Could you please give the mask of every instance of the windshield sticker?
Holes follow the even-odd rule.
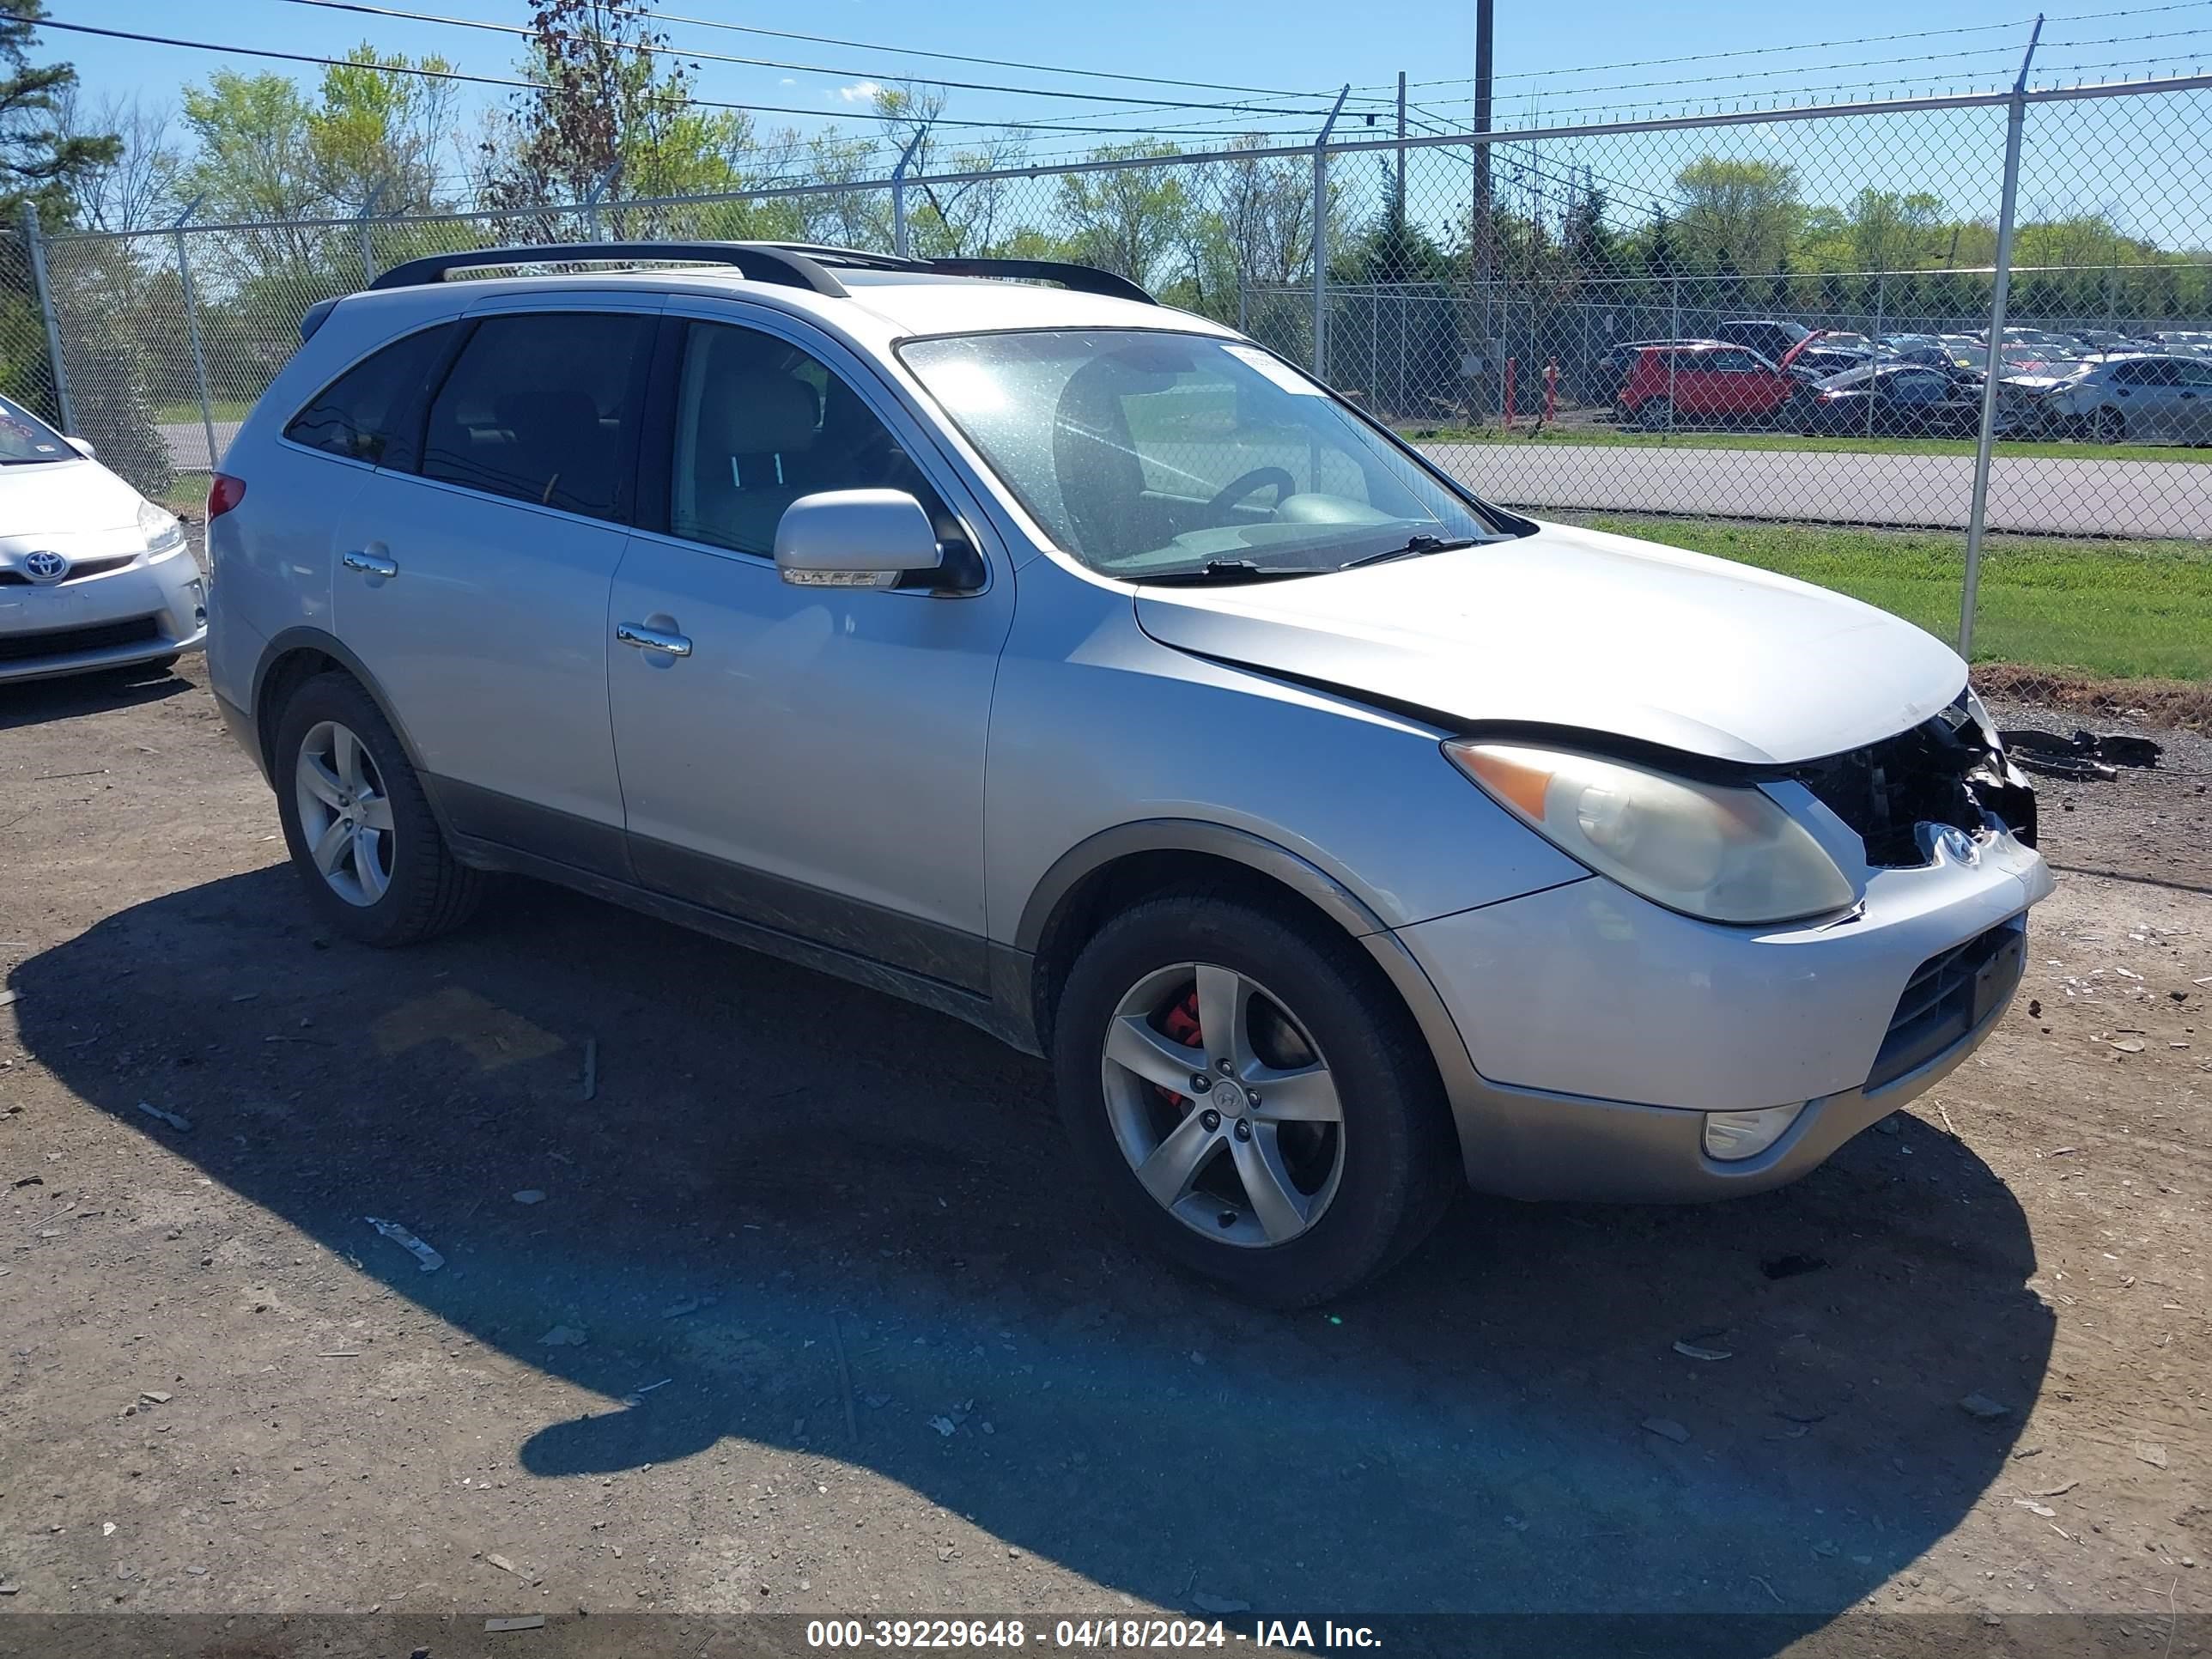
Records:
[[[1297,395],[1323,397],[1328,395],[1324,388],[1263,351],[1253,347],[1231,344],[1223,348],[1228,354],[1248,365],[1281,389]]]

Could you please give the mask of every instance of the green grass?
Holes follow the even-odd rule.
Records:
[[[1735,432],[1681,429],[1673,434],[1643,432],[1613,425],[1549,426],[1535,437],[1524,427],[1508,432],[1494,427],[1401,427],[1401,435],[1414,442],[1665,447],[1748,451],[1972,456],[1976,447],[1972,440],[1803,435],[1783,432]],[[2182,446],[1999,441],[1994,452],[2000,457],[2135,460],[2168,463],[2212,464],[2212,452]]]
[[[2118,679],[2212,680],[2212,544],[2176,541],[2095,541],[1990,536],[1984,544],[1974,647],[1974,659]],[[1913,622],[1945,640],[1956,640],[1964,571],[1964,538],[1957,534],[1831,529],[1705,520],[1577,514],[1577,522],[1739,561],[1848,593]]]
[[[210,474],[205,471],[176,472],[168,486],[155,497],[161,504],[196,523],[199,521],[204,514]]]
[[[198,402],[195,400],[161,406],[155,410],[155,420],[159,424],[190,424],[202,422],[202,409]],[[216,399],[211,404],[212,418],[218,422],[234,422],[243,421],[252,407],[252,403],[232,399]]]

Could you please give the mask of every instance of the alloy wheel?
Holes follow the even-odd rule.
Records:
[[[1278,1247],[1305,1234],[1318,1222],[1336,1194],[1344,1166],[1344,1120],[1337,1086],[1324,1055],[1287,1006],[1256,980],[1217,963],[1187,963],[1158,969],[1131,987],[1117,1005],[1106,1034],[1101,1063],[1104,1099],[1115,1140],[1142,1187],[1170,1214],[1207,1238],[1245,1248]]]
[[[314,866],[334,892],[350,904],[365,908],[379,902],[389,888],[392,874],[393,826],[391,805],[373,757],[354,731],[337,721],[323,721],[311,727],[301,742],[295,770],[296,804],[302,837]]]

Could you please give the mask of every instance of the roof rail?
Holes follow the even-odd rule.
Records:
[[[1070,289],[1154,305],[1158,301],[1138,283],[1102,269],[1073,262],[1020,258],[907,258],[824,245],[780,243],[772,245],[783,251],[805,257],[824,267],[909,271],[988,278],[1025,278],[1054,282]]]
[[[801,289],[831,297],[846,297],[848,290],[814,259],[793,246],[754,242],[713,241],[706,242],[605,242],[522,246],[432,255],[406,261],[381,272],[368,285],[372,291],[437,283],[456,270],[532,264],[643,262],[720,264],[732,267],[750,280]]]
[[[924,268],[945,275],[974,276],[1030,278],[1054,282],[1068,289],[1150,304],[1158,302],[1137,283],[1104,270],[1073,262],[1018,258],[938,258],[919,262]]]

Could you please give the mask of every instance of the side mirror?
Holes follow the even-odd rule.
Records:
[[[69,434],[64,441],[84,459],[96,459],[96,449],[90,441],[81,436]]]
[[[799,498],[786,509],[778,524],[774,542],[774,557],[783,582],[801,586],[890,588],[910,573],[940,569],[944,557],[927,514],[911,493],[890,489],[862,489],[820,492]]]

